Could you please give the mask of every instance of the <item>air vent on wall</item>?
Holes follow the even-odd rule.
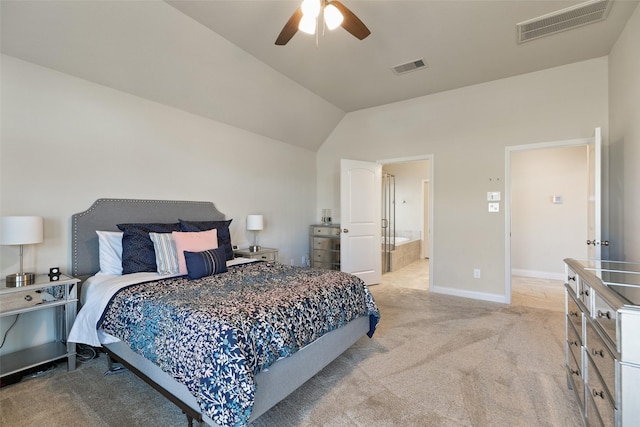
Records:
[[[412,61],[391,67],[395,74],[399,75],[403,74],[423,68],[427,67],[423,59],[420,59]]]
[[[548,35],[575,28],[604,20],[607,16],[613,3],[613,0],[591,0],[543,16],[522,22],[517,24],[518,42],[520,43],[532,40]]]

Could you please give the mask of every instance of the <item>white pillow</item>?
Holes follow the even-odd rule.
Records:
[[[122,240],[123,232],[109,231],[96,231],[99,241],[99,258],[100,270],[96,275],[122,275]]]
[[[176,247],[171,233],[158,233],[150,232],[149,236],[154,246],[156,259],[157,271],[160,274],[175,274],[179,272],[179,267]]]

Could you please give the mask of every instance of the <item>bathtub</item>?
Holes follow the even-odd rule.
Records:
[[[421,255],[421,240],[402,236],[397,236],[391,240],[395,240],[395,250],[390,250],[388,258],[388,263],[389,267],[387,271],[395,271],[420,259]],[[383,271],[385,264],[385,245],[384,243],[386,239],[382,236],[382,259]]]
[[[390,238],[391,242],[389,243],[393,244],[394,239],[395,241],[396,246],[412,241],[410,240],[412,239],[408,237],[398,236],[394,237],[396,238]],[[382,239],[382,244],[385,244],[386,240],[386,237],[383,236],[381,239]]]

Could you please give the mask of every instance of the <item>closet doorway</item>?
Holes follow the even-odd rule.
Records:
[[[568,257],[582,259],[587,258],[586,233],[588,227],[589,183],[589,139],[581,139],[508,148],[507,154],[509,183],[507,188],[509,203],[507,239],[508,256],[506,280],[507,290],[512,304],[531,306],[564,312],[564,265],[562,260]]]

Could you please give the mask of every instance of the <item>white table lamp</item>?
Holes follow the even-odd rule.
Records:
[[[20,272],[6,276],[6,285],[9,287],[16,287],[28,285],[34,283],[35,276],[34,273],[25,273],[23,269],[23,246],[27,244],[35,244],[43,241],[43,218],[38,216],[3,216],[0,222],[0,244],[5,245],[20,245]]]
[[[250,246],[249,249],[250,252],[256,252],[260,250],[260,246],[258,246],[257,232],[263,229],[264,225],[263,216],[261,215],[248,215],[246,225],[247,230],[254,232],[254,245]]]

